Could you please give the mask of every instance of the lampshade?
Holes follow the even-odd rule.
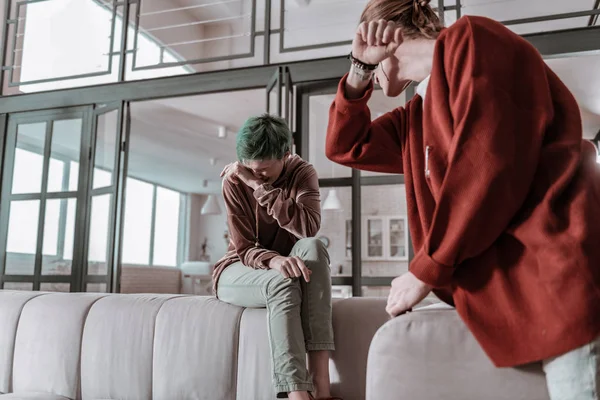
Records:
[[[219,205],[215,196],[211,194],[212,195],[209,195],[203,207],[202,206],[201,214],[204,215],[216,215],[221,214],[221,210]]]
[[[335,189],[331,189],[323,203],[322,209],[325,210],[342,210],[342,206]]]

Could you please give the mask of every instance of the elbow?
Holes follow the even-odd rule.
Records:
[[[325,154],[328,159],[333,162],[344,165],[344,152],[340,151],[340,149],[335,146],[336,145],[331,144],[329,140],[326,143],[325,150]]]

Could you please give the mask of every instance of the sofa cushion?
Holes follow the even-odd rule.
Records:
[[[45,295],[31,299],[23,308],[16,337],[15,344],[13,371],[13,391],[17,393],[22,392],[34,392],[51,393],[69,398],[76,398],[79,386],[79,369],[81,342],[84,323],[91,306],[102,296],[97,294],[63,293]]]
[[[427,400],[441,398],[448,400],[478,400],[483,399],[506,400],[549,400],[541,365],[531,365],[519,368],[496,368],[485,354],[459,317],[455,310],[429,310],[425,309],[403,315],[385,324],[377,333],[373,340],[369,354],[367,373],[367,400]]]
[[[144,400],[152,398],[152,375],[154,336],[156,317],[163,304],[175,296],[163,295],[111,295],[98,300],[91,308],[86,321],[83,336],[81,358],[81,389],[83,399],[117,399]]]
[[[386,299],[368,298],[351,298],[333,302],[333,322],[336,350],[332,353],[331,366],[330,370],[333,394],[341,397],[345,400],[364,400],[366,390],[366,373],[368,353],[371,342],[378,329],[390,319],[385,311]]]
[[[25,392],[21,393],[17,393],[7,394],[0,395],[0,399],[5,400],[71,400],[69,398],[52,394],[36,392]]]
[[[270,354],[271,355],[268,338],[267,321],[267,314],[266,309],[246,309],[243,314],[240,326],[239,345],[239,358],[237,372],[237,395],[236,400],[276,399],[276,394],[273,385]]]
[[[170,300],[163,304],[156,319],[153,368],[153,399],[210,399],[235,400],[239,326],[243,309],[226,304],[210,297],[183,297]]]
[[[23,307],[27,302],[36,297],[42,295],[38,292],[28,292],[0,290],[0,387],[0,393],[7,393],[12,391],[12,374],[13,366],[14,346],[17,328]]]
[[[331,356],[330,367],[333,395],[340,396],[346,400],[365,399],[365,371],[370,343],[378,328],[388,320],[385,310],[386,299],[352,298],[333,302],[333,322],[336,350]],[[237,400],[276,399],[272,381],[270,351],[267,330],[267,314],[265,309],[246,309],[242,317],[240,331]]]

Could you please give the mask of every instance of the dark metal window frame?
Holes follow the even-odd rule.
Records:
[[[129,113],[122,110],[130,101],[203,94],[266,87],[277,68],[286,68],[286,74],[293,77],[299,88],[296,99],[302,98],[301,84],[333,79],[337,81],[348,70],[348,61],[343,57],[330,58],[281,64],[276,66],[269,65],[139,81],[123,82],[112,84],[3,97],[0,103],[0,133],[3,133],[0,148],[3,157],[6,150],[5,142],[9,123],[6,114],[51,109],[50,113],[61,112],[61,108],[112,102],[118,103],[120,108],[119,119],[120,132],[119,149],[116,163],[119,176],[117,182],[115,215],[120,216],[114,224],[114,235],[113,268],[109,269],[108,276],[89,276],[85,281],[81,275],[75,282],[82,282],[82,288],[88,283],[106,283],[109,291],[118,291],[118,282],[124,210],[122,198],[125,188],[125,177],[122,172],[127,170],[127,159],[124,155],[130,133]],[[600,27],[591,27],[544,33],[524,36],[545,56],[557,56],[572,53],[600,50]],[[362,185],[377,184],[402,184],[402,177],[362,177],[356,170],[350,178],[340,178],[344,180],[321,181],[322,187],[341,186],[351,186],[353,199],[358,199],[353,206],[353,218],[360,220],[360,190]],[[360,294],[362,286],[390,285],[391,277],[362,277],[354,263],[353,274],[360,279],[353,281],[351,277],[335,278],[334,284],[352,284],[354,293]],[[297,149],[300,154],[306,154],[309,139],[302,134],[304,115],[302,101],[297,101],[295,106],[297,128],[295,134]],[[360,231],[353,228],[353,259],[360,261]],[[31,282],[31,276],[13,276],[2,276],[2,282]],[[44,276],[40,282],[64,282],[64,278],[60,276]],[[84,178],[79,186],[91,184],[91,177]],[[10,161],[5,159],[0,168]],[[83,218],[90,218],[86,212]]]
[[[81,270],[78,266],[83,261],[82,238],[83,223],[85,216],[84,203],[86,178],[84,171],[86,167],[86,156],[89,143],[87,134],[91,128],[90,107],[78,107],[51,111],[31,112],[12,115],[8,122],[5,141],[5,149],[3,164],[3,175],[0,218],[0,237],[4,238],[0,246],[0,284],[2,288],[5,282],[25,282],[33,284],[33,290],[39,290],[41,283],[69,283],[72,291],[78,290]],[[71,273],[67,275],[42,275],[43,249],[46,201],[50,199],[70,199],[71,197],[77,200]],[[40,201],[38,220],[34,272],[30,275],[6,275],[5,270],[8,223],[11,201],[36,200]],[[66,119],[82,119],[80,147],[80,168],[78,180],[78,190],[74,192],[47,193],[47,187],[54,122]],[[46,123],[45,130],[43,156],[42,186],[39,193],[12,194],[12,174],[14,170],[14,159],[16,147],[18,140],[18,126],[22,124],[29,124],[41,122]]]
[[[332,284],[337,285],[352,286],[353,296],[362,296],[362,286],[389,286],[395,277],[369,277],[363,276],[362,265],[362,188],[366,186],[404,185],[404,175],[361,176],[361,171],[351,168],[351,177],[331,178],[319,179],[319,187],[328,188],[350,187],[352,191],[351,196],[352,211],[351,215],[352,233],[352,276],[332,277]],[[299,154],[310,162],[309,145],[310,138],[309,125],[309,105],[310,97],[319,95],[336,94],[339,79],[329,80],[312,83],[301,84],[297,86],[297,100],[299,104],[297,115],[301,116],[301,121],[297,121],[297,135],[301,137],[301,145],[297,147]],[[414,86],[410,86],[407,93],[407,100],[414,96]],[[411,243],[409,248],[409,262],[413,255]],[[410,231],[408,236],[410,244]]]

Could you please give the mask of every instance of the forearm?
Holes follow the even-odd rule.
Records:
[[[266,207],[268,214],[276,220],[280,227],[300,238],[312,236],[318,232],[320,225],[319,196],[318,189],[307,193],[302,197],[302,201],[287,197],[283,190],[279,189],[274,189],[268,186],[263,185],[254,192],[255,197],[261,206]]]

